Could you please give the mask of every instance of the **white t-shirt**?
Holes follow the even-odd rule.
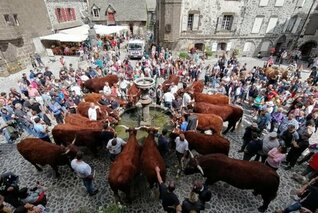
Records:
[[[191,101],[191,97],[188,93],[184,93],[182,100],[182,106],[184,107],[188,106]]]
[[[171,87],[171,93],[174,94],[178,91],[178,86],[177,85],[173,85],[175,86]]]
[[[92,170],[90,166],[86,163],[83,161],[78,161],[77,159],[73,159],[71,162],[71,166],[72,168],[77,174],[80,178],[84,178],[90,175],[91,175]]]
[[[82,92],[80,86],[76,85],[71,87],[71,91],[74,91],[76,95],[81,96],[82,94]]]
[[[183,154],[187,151],[189,150],[188,147],[188,141],[186,139],[183,141],[180,140],[180,137],[178,137],[175,139],[176,147],[176,151]]]
[[[104,86],[103,89],[103,93],[106,95],[111,95],[111,88],[108,86]]]
[[[172,102],[174,99],[175,101],[175,99],[174,95],[170,92],[166,92],[163,96],[164,101],[167,102]]]
[[[109,151],[112,154],[116,154],[116,155],[120,153],[122,149],[122,146],[126,144],[126,142],[122,139],[117,137],[116,140],[117,138],[117,143],[114,147],[112,144],[113,139],[110,139],[107,144],[107,147],[106,147]]]
[[[88,116],[89,120],[91,120],[96,121],[97,119],[97,110],[95,107],[94,109],[90,107],[88,111]]]

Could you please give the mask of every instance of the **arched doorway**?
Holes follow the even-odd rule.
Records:
[[[279,53],[284,45],[283,45],[286,41],[286,36],[284,35],[282,36],[278,39],[275,47],[276,53]]]
[[[313,41],[309,41],[305,43],[300,46],[300,48],[299,48],[302,54],[302,58],[305,59],[306,59],[310,56],[312,49],[317,47],[317,42]]]
[[[194,48],[200,51],[204,51],[205,47],[204,43],[195,43],[194,47],[196,47]]]

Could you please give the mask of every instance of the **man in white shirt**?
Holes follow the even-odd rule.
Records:
[[[180,168],[183,169],[183,163],[186,157],[189,150],[188,146],[188,142],[185,138],[184,134],[180,134],[175,140],[176,146],[176,154],[179,164]],[[180,169],[178,169],[177,174],[181,173],[180,172]]]
[[[171,89],[170,90],[172,94],[176,94],[178,90],[178,86],[173,83],[171,85]]]
[[[104,95],[111,95],[111,89],[108,82],[105,82],[105,84],[103,88],[103,91]]]
[[[88,116],[89,120],[94,121],[98,120],[97,119],[97,110],[101,109],[100,108],[99,106],[95,106],[95,105],[94,103],[90,103],[90,108],[88,110]]]
[[[116,136],[118,135],[115,132],[114,137],[114,138],[109,140],[106,147],[109,151],[110,153],[110,157],[111,161],[114,161],[119,154],[121,153],[122,149],[123,146],[126,145],[126,142],[122,139]]]
[[[83,182],[86,189],[90,196],[97,194],[98,190],[99,189],[95,189],[93,183],[94,175],[92,172],[92,168],[86,163],[82,160],[83,154],[82,152],[78,152],[76,155],[76,158],[71,161],[71,166],[72,168],[81,179],[83,179]]]
[[[187,108],[190,103],[191,103],[191,97],[186,91],[183,95],[182,100],[182,107]]]
[[[172,93],[169,91],[167,92],[163,95],[164,105],[164,106],[169,108],[169,110],[172,106],[172,101],[176,99],[175,98],[173,94],[174,93]]]

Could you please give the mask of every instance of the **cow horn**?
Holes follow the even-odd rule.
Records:
[[[203,177],[204,175],[204,173],[202,167],[199,165],[197,165],[197,169],[199,170],[202,175]]]
[[[139,126],[141,127],[136,127],[135,130],[140,130],[142,128],[149,128],[145,126]]]
[[[65,152],[63,154],[65,155],[69,153],[70,151],[70,149],[68,147]]]
[[[124,125],[119,125],[119,127],[122,127],[126,129],[127,130],[130,128]]]
[[[77,136],[76,134],[71,144],[73,144],[74,146]]]
[[[189,150],[190,156],[191,158],[195,158],[194,157],[193,153]]]

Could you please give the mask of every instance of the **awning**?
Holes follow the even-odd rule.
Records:
[[[87,25],[81,25],[83,26],[68,29],[64,30],[62,30],[58,33],[46,36],[40,37],[41,40],[54,40],[64,42],[81,42],[87,39],[88,35],[89,26]],[[128,31],[129,27],[127,26],[114,26],[98,25],[94,25],[94,28],[97,34],[104,35],[118,34],[125,31]]]
[[[54,34],[46,36],[40,37],[41,40],[51,40],[65,42],[81,42],[87,39],[87,36],[83,35],[74,35],[58,33],[56,34]]]

